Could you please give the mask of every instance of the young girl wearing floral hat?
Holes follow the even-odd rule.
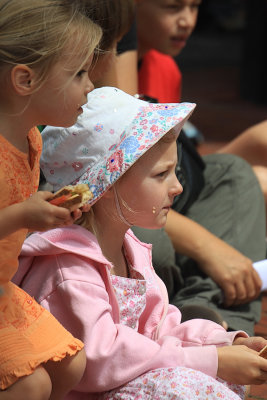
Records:
[[[175,104],[152,104],[137,99],[115,88],[110,87],[93,90],[88,96],[88,102],[76,124],[70,128],[47,127],[43,132],[44,149],[41,162],[42,168],[48,181],[56,190],[67,184],[88,183],[93,194],[91,210],[83,215],[78,224],[31,235],[24,244],[15,281],[55,315],[62,324],[85,343],[87,365],[85,373],[79,385],[65,399],[125,399],[129,400],[146,399],[209,399],[226,398],[230,400],[244,399],[244,384],[261,383],[267,379],[267,362],[256,353],[267,344],[263,338],[249,338],[245,332],[226,332],[222,326],[207,320],[192,320],[182,323],[180,311],[168,303],[166,287],[155,273],[151,261],[151,246],[140,242],[128,227],[135,225],[155,229],[163,227],[173,200],[183,190],[174,173],[177,160],[176,139],[183,125],[195,106],[189,103]]]

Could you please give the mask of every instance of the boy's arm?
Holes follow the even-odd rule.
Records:
[[[225,298],[225,305],[229,306],[248,302],[255,298],[259,295],[261,287],[261,281],[257,273],[252,266],[252,261],[228,244],[211,233],[199,224],[173,210],[170,210],[165,228],[172,241],[176,252],[183,254],[193,259],[197,262],[200,269],[209,276],[222,288]]]

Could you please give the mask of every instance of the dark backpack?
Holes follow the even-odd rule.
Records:
[[[182,130],[177,140],[178,162],[176,169],[176,175],[179,181],[183,187],[183,192],[174,199],[173,208],[178,212],[185,214],[188,209],[194,202],[198,198],[199,194],[204,186],[205,182],[203,172],[205,168],[205,164],[202,158],[197,151],[191,139],[187,137],[183,130]]]

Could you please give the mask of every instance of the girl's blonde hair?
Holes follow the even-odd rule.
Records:
[[[62,56],[72,58],[78,58],[79,57],[85,61],[90,57],[101,38],[102,33],[101,28],[90,20],[83,11],[79,2],[68,0],[0,0],[0,72],[19,64],[23,64],[37,71],[39,77],[40,87],[47,76],[50,69]],[[83,64],[77,68],[76,74]]]

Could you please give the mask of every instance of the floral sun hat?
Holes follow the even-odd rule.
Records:
[[[92,91],[88,95],[88,103],[83,107],[83,111],[74,126],[67,128],[47,126],[42,132],[43,148],[40,166],[47,180],[52,186],[55,191],[66,185],[84,183],[88,184],[93,194],[93,199],[88,203],[94,203],[145,153],[167,133],[172,128],[178,133],[195,108],[195,104],[187,103],[155,104],[140,100],[116,88],[110,87],[103,87]]]

